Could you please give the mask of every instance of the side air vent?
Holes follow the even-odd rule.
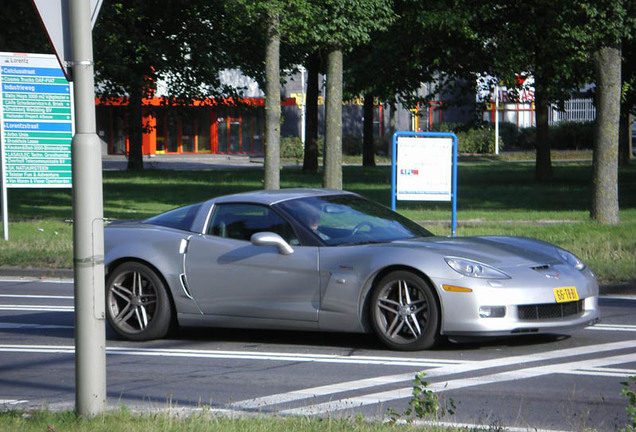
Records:
[[[180,274],[180,279],[183,291],[188,298],[193,299],[193,298],[189,291],[187,282],[186,275],[184,274]]]

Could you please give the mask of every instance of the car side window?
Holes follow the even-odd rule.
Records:
[[[278,234],[291,245],[299,245],[298,240],[292,228],[283,218],[270,208],[265,206],[250,204],[221,204],[215,206],[208,228],[206,232],[209,235],[240,240],[250,241],[252,235],[258,232],[273,232]]]

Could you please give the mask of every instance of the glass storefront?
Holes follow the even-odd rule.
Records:
[[[219,109],[217,121],[217,133],[218,153],[263,153],[263,112],[262,108],[243,108],[229,107]]]
[[[144,110],[144,119],[145,127],[143,139],[143,154],[178,154],[201,153],[241,154],[263,153],[263,139],[264,111],[263,107],[212,107],[208,106],[186,107],[146,106]],[[97,109],[98,134],[104,143],[109,154],[125,154],[127,148],[126,107],[122,105],[106,105],[98,104]]]
[[[100,139],[105,146],[106,152],[110,154],[125,154],[127,143],[126,127],[127,127],[125,111],[125,107],[112,107],[98,106],[96,110],[97,134]]]

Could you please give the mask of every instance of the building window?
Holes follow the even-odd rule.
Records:
[[[125,107],[113,106],[100,106],[96,106],[96,112],[97,132],[100,139],[105,145],[108,154],[126,154],[127,147],[126,120],[126,114]]]
[[[229,107],[220,109],[217,121],[217,140],[219,153],[259,153],[263,151],[263,128],[262,109],[254,108],[247,108]]]

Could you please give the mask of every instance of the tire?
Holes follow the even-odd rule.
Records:
[[[405,271],[395,271],[382,278],[376,285],[372,296],[371,307],[371,319],[374,330],[379,339],[388,347],[396,350],[409,351],[429,349],[437,345],[440,338],[439,331],[440,311],[436,296],[427,282],[419,276],[411,272]]]
[[[110,274],[106,282],[106,314],[109,325],[122,338],[135,341],[145,341],[164,337],[170,329],[173,318],[171,305],[165,285],[157,273],[146,265],[135,262],[126,262],[115,268]]]

